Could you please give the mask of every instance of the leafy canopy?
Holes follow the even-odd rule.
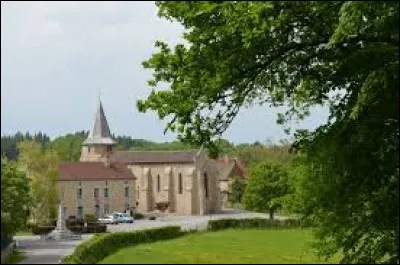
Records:
[[[34,141],[24,141],[18,144],[19,156],[18,165],[25,172],[30,181],[30,192],[32,200],[31,217],[32,221],[42,224],[55,219],[57,212],[57,205],[59,201],[57,185],[58,163],[58,156],[54,151],[46,150],[42,150],[39,144]]]
[[[304,213],[318,224],[321,253],[328,256],[339,251],[343,252],[343,262],[362,263],[399,262],[398,247],[399,218],[398,165],[399,47],[399,1],[316,1],[226,2],[222,1],[196,2],[157,2],[160,16],[181,23],[184,27],[185,44],[180,44],[172,48],[160,41],[155,44],[160,50],[143,63],[143,67],[153,69],[153,77],[149,82],[152,91],[148,98],[137,103],[139,111],[155,110],[161,119],[169,119],[166,130],[177,131],[182,142],[206,146],[214,156],[218,152],[213,140],[226,130],[241,108],[255,104],[286,105],[288,110],[278,116],[278,122],[283,124],[293,118],[302,118],[309,113],[311,106],[322,105],[329,107],[330,115],[328,122],[312,133],[305,131],[296,133],[298,141],[294,146],[304,154],[308,173],[300,183],[309,183],[298,188],[310,198],[303,203]],[[170,90],[159,90],[159,82],[170,83]]]
[[[265,161],[256,165],[251,169],[250,178],[247,186],[246,187],[243,201],[246,209],[264,212],[269,212],[272,218],[274,213],[280,206],[280,198],[284,196],[288,191],[287,180],[287,174],[285,165],[279,162],[271,161]]]
[[[244,194],[246,186],[245,182],[241,179],[238,177],[236,177],[231,184],[229,198],[228,198],[231,203],[240,203]]]
[[[1,159],[1,210],[2,228],[2,234],[13,234],[25,226],[28,216],[28,210],[30,205],[29,186],[29,180],[24,172],[19,170],[15,162],[9,161],[3,156]],[[3,230],[7,225],[6,231]]]

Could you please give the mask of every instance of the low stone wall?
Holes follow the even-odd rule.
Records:
[[[14,248],[14,242],[11,242],[7,247],[2,250],[1,251],[1,264],[5,264],[5,263],[9,257],[13,252]]]

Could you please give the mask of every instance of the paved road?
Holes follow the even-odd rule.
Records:
[[[267,214],[249,212],[245,211],[233,210],[227,210],[223,212],[224,213],[202,216],[189,216],[167,215],[164,217],[159,217],[155,220],[150,220],[146,219],[142,220],[137,220],[132,224],[128,224],[108,225],[107,231],[112,232],[132,231],[166,226],[181,226],[183,230],[189,230],[193,229],[200,230],[206,230],[209,220],[221,219],[226,218],[257,218],[255,217],[264,218],[269,218]],[[281,218],[285,218],[276,216],[277,219]]]
[[[18,249],[23,252],[24,258],[19,264],[57,264],[61,258],[72,253],[76,246],[92,237],[92,235],[84,235],[81,240],[67,241],[46,241],[40,240],[40,236],[15,236],[14,238],[18,245]]]
[[[181,226],[183,230],[193,229],[202,230],[207,229],[208,220],[227,218],[252,218],[257,217],[268,218],[267,214],[255,213],[245,211],[231,210],[227,210],[220,214],[201,216],[188,216],[168,215],[164,217],[159,217],[155,220],[150,220],[146,219],[142,220],[137,220],[132,224],[128,224],[108,225],[107,230],[110,232],[132,231],[167,226]],[[24,252],[24,260],[19,264],[56,264],[63,257],[72,253],[76,246],[92,237],[94,235],[83,235],[82,240],[60,242],[54,241],[42,241],[39,236],[16,236],[14,237],[18,244],[18,248]]]

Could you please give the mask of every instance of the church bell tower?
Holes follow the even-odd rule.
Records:
[[[80,160],[82,162],[103,162],[106,166],[110,166],[112,161],[114,163],[114,157],[116,149],[116,142],[112,139],[109,127],[106,119],[101,101],[99,101],[98,109],[97,110],[94,121],[94,124],[87,138],[83,143]]]

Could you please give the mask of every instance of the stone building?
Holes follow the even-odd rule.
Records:
[[[231,186],[234,180],[237,179],[243,181],[246,185],[248,180],[248,175],[246,169],[243,165],[238,158],[230,158],[227,156],[216,160],[215,162],[219,176],[219,185],[222,207],[229,205],[228,200],[231,193]]]
[[[64,216],[75,216],[82,217],[86,214],[93,214],[100,215],[135,208],[140,212],[145,213],[154,211],[157,202],[169,202],[168,212],[189,215],[202,215],[220,212],[223,201],[220,182],[224,182],[234,174],[236,169],[229,163],[220,163],[207,157],[207,153],[203,149],[178,151],[116,151],[116,142],[112,139],[110,130],[100,101],[92,130],[83,144],[79,162],[60,163],[58,180],[64,207]]]

